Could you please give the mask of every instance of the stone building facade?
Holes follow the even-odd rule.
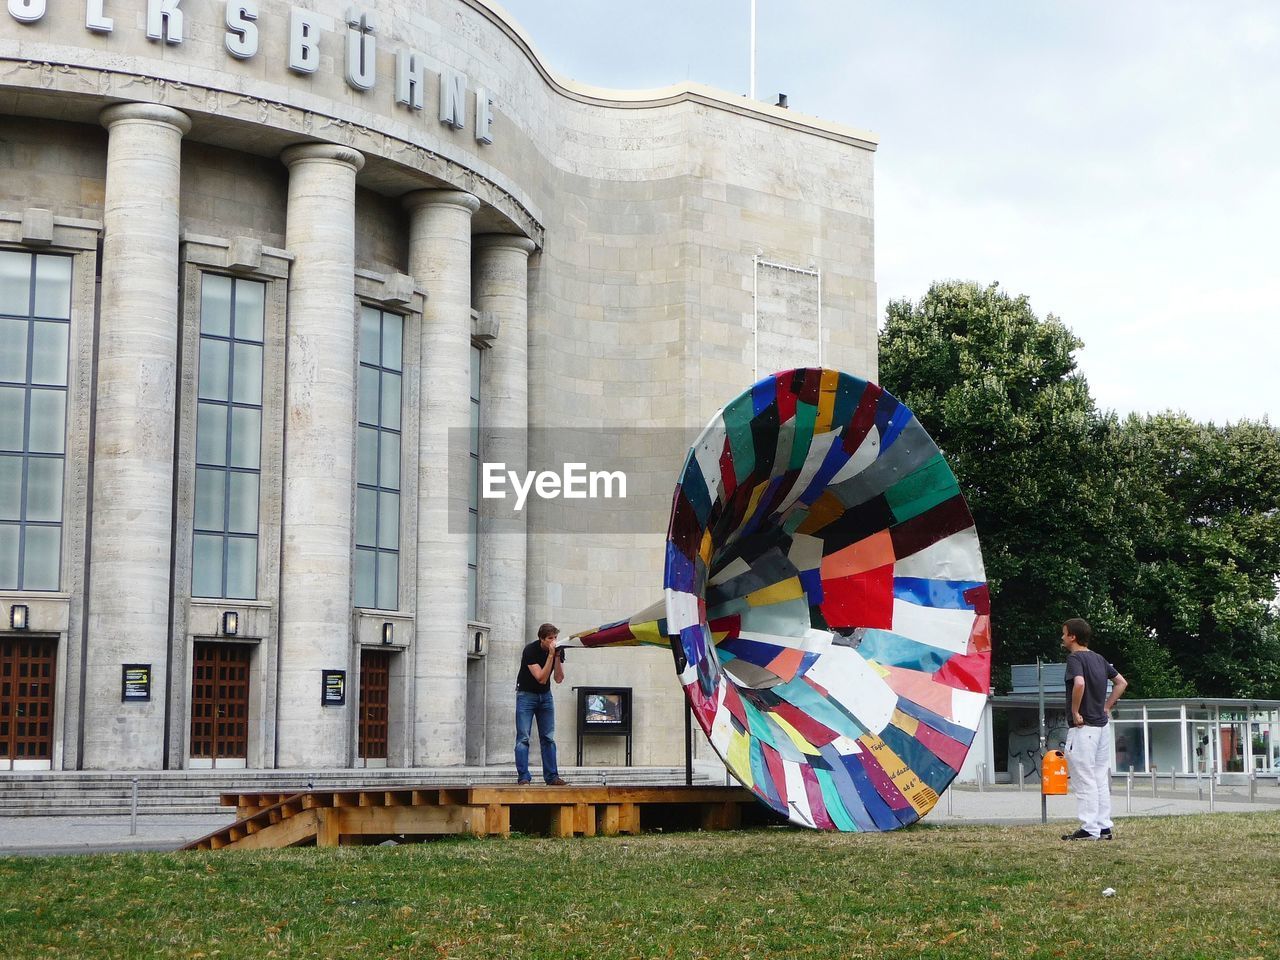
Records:
[[[875,377],[871,135],[696,85],[630,93],[594,89],[556,75],[509,16],[486,0],[305,0],[306,6],[271,0],[9,0],[0,15],[0,708],[0,769],[436,766],[510,762],[518,651],[543,620],[573,631],[627,616],[657,599],[668,503],[689,434],[760,373],[816,362]],[[635,763],[676,763],[682,755],[683,705],[669,657],[640,649],[575,655],[559,695],[562,763],[576,735],[569,685],[630,686],[634,693]],[[498,518],[472,479],[483,461],[518,470],[555,461],[570,429],[612,449],[630,465],[628,500],[539,501]],[[589,739],[585,763],[621,763],[620,742]]]

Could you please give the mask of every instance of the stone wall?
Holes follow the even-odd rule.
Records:
[[[112,101],[143,101],[180,109],[192,122],[181,144],[180,236],[216,246],[242,237],[273,249],[273,269],[289,270],[288,173],[281,150],[305,140],[339,144],[363,155],[355,190],[354,267],[371,275],[410,273],[410,217],[401,199],[419,188],[462,190],[480,199],[471,232],[521,234],[536,243],[528,274],[528,410],[531,463],[555,461],[557,429],[580,428],[628,452],[628,502],[542,503],[527,508],[526,632],[547,619],[569,632],[628,616],[660,597],[664,535],[673,485],[688,443],[714,411],[774,366],[813,363],[818,357],[816,273],[821,272],[821,350],[824,363],[868,378],[876,376],[872,182],[873,136],[695,85],[638,93],[599,90],[561,78],[538,58],[528,36],[481,0],[384,0],[362,6],[377,18],[376,85],[357,91],[344,79],[346,0],[312,0],[305,8],[327,19],[317,72],[305,76],[286,69],[289,3],[260,0],[258,55],[239,61],[225,51],[222,2],[183,0],[184,36],[180,45],[146,38],[144,8],[114,11],[113,33],[88,32],[81,6],[52,4],[40,23],[22,24],[0,11],[0,169],[0,214],[41,206],[64,218],[102,219],[108,137],[97,116]],[[628,685],[636,689],[636,763],[680,762],[683,709],[667,651],[639,649],[573,654],[559,699],[562,756],[574,747],[572,685]],[[423,110],[395,103],[396,52],[420,50],[427,73]],[[453,69],[467,77],[466,123],[457,130],[438,121],[439,76]],[[481,86],[494,98],[493,143],[477,141],[474,93]],[[183,730],[181,682],[174,680],[168,763],[181,763]],[[516,663],[489,661],[489,690],[506,692],[514,679]],[[189,644],[200,611],[177,610],[173,644]],[[621,762],[621,743],[589,740],[588,761]],[[413,710],[412,671],[397,663],[401,715]],[[398,613],[398,636],[413,636],[412,590]],[[753,332],[757,268],[761,273],[759,368]],[[268,591],[262,629],[277,631],[276,593]],[[264,463],[263,489],[277,499],[285,483]],[[411,379],[404,397],[429,396],[433,383]],[[257,743],[259,763],[272,763],[273,733]],[[68,543],[84,539],[83,522],[68,514]],[[180,484],[178,518],[190,517],[189,489]],[[269,698],[254,708],[268,725],[278,706]],[[757,258],[798,268],[793,275],[755,264]],[[416,450],[406,448],[405,475],[416,474]],[[488,762],[510,762],[499,750],[491,734]],[[190,449],[189,425],[179,426],[179,451]],[[276,670],[267,647],[261,669]]]

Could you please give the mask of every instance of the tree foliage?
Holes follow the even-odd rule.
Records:
[[[1157,636],[1196,691],[1206,695],[1280,696],[1280,650],[1277,646],[1272,605],[1280,569],[1280,436],[1267,422],[1243,422],[1223,427],[1195,422],[1182,415],[1166,413],[1148,417],[1131,416],[1119,425],[1118,440],[1126,510],[1133,533],[1133,576],[1125,597],[1136,619]]]
[[[919,302],[891,302],[880,346],[881,381],[910,407],[944,450],[970,502],[982,542],[993,599],[997,685],[1006,685],[1009,665],[1057,655],[1061,621],[1076,614],[1090,618],[1104,648],[1142,695],[1280,696],[1280,634],[1272,606],[1280,570],[1280,434],[1264,420],[1219,427],[1172,414],[1121,419],[1098,410],[1072,355],[1083,345],[1057,318],[1037,318],[1026,298],[970,283],[936,283]]]

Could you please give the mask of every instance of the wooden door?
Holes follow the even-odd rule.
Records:
[[[364,649],[361,653],[360,704],[359,727],[359,756],[364,759],[386,759],[388,755],[388,738],[390,651]]]
[[[6,767],[21,761],[51,761],[53,742],[53,714],[56,642],[47,638],[7,637],[0,641],[0,759]]]
[[[191,758],[247,759],[250,655],[251,647],[242,644],[211,642],[199,642],[194,645],[191,728]]]

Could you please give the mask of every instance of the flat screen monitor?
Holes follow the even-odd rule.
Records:
[[[579,718],[582,730],[586,732],[625,732],[630,729],[631,717],[631,688],[579,687]]]

